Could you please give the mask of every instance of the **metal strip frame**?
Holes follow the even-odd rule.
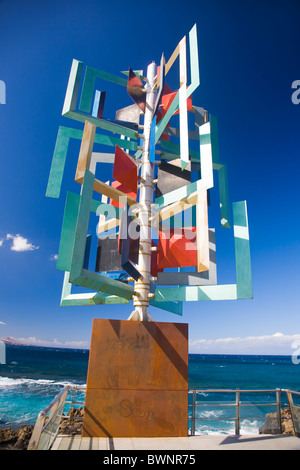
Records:
[[[155,293],[155,300],[160,301],[169,301],[175,299],[179,301],[221,300],[226,300],[249,299],[253,298],[252,283],[249,236],[247,210],[246,200],[233,203],[233,213],[234,227],[236,274],[236,284],[220,285],[212,286],[212,285],[200,287],[198,286],[185,286],[160,288],[156,288]]]

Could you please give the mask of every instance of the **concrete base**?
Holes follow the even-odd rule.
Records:
[[[174,323],[109,320],[95,319],[93,323],[88,372],[84,420],[82,436],[97,437],[157,437],[188,436],[188,324]]]

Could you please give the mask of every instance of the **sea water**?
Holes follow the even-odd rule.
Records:
[[[230,390],[268,390],[279,388],[300,391],[300,365],[295,365],[289,356],[210,355],[189,354],[189,389],[202,390],[197,395],[197,403],[202,406],[197,407],[196,416],[196,434],[233,434],[235,429],[235,406],[235,393],[207,393],[207,389]],[[86,385],[89,350],[17,346],[6,345],[6,364],[0,365],[0,427],[17,427],[24,424],[34,425],[39,412],[46,407],[65,385]],[[263,422],[266,413],[277,411],[273,405],[260,406],[261,402],[276,403],[276,393],[260,393],[245,394],[241,393],[241,401],[248,404],[241,412],[241,434],[257,433],[259,427]],[[84,401],[84,391],[79,391],[77,401]],[[286,401],[286,395],[282,392],[282,402]],[[188,399],[192,403],[192,394]],[[190,407],[189,413],[190,419],[192,412]]]

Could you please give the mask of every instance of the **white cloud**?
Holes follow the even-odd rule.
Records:
[[[51,261],[57,261],[58,257],[58,255],[56,254],[54,254],[50,256],[49,259]]]
[[[57,347],[55,346],[59,347],[62,346],[63,343],[60,342],[55,339],[53,340],[45,340],[37,339],[36,337],[32,336],[33,337],[21,338],[14,338],[16,341],[30,345],[41,346],[47,346],[52,347],[50,346]]]
[[[190,353],[209,354],[242,354],[265,355],[292,355],[294,352],[295,345],[300,344],[300,334],[288,335],[278,332],[271,335],[240,337],[232,337],[213,339],[206,339],[190,340],[189,345]]]
[[[0,247],[3,245],[4,239],[0,239]]]
[[[31,243],[29,243],[27,239],[19,234],[15,235],[9,234],[6,235],[6,240],[12,240],[11,250],[13,251],[22,252],[27,251],[31,251],[39,249],[39,246],[36,246]]]
[[[39,339],[34,336],[30,336],[32,337],[22,338],[11,338],[18,342],[28,345],[36,346],[53,347],[67,348],[82,349],[88,349],[89,345],[88,341],[64,341],[66,342],[59,341],[55,338],[52,340],[47,340]]]
[[[65,347],[68,347],[76,349],[76,348],[81,349],[87,349],[89,348],[89,344],[88,341],[66,341],[64,344]]]
[[[6,323],[5,323],[1,321],[0,320],[0,325],[6,325]]]

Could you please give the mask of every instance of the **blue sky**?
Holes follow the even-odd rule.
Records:
[[[0,223],[0,337],[10,336],[27,339],[37,344],[88,347],[93,317],[127,319],[132,310],[132,304],[124,306],[59,307],[63,275],[56,267],[54,257],[58,252],[66,191],[78,191],[78,185],[71,182],[79,147],[73,145],[66,170],[72,177],[64,183],[60,200],[46,198],[45,194],[58,127],[62,125],[78,128],[81,124],[61,116],[72,58],[78,59],[91,66],[118,75],[121,70],[144,69],[154,59],[158,65],[162,51],[168,59],[181,38],[197,23],[201,84],[193,96],[193,103],[204,108],[218,117],[220,159],[228,165],[229,193],[231,202],[247,199],[250,231],[254,300],[185,303],[182,317],[153,308],[149,310],[156,321],[185,322],[189,324],[190,352],[208,352],[292,354],[294,342],[300,340],[299,277],[299,140],[300,106],[292,103],[292,83],[300,78],[299,23],[300,6],[298,1],[239,1],[233,0],[187,1],[153,1],[150,10],[145,2],[97,1],[35,1],[1,0],[0,5],[0,79],[6,84],[6,104],[0,104],[0,150],[1,156]],[[218,283],[234,283],[233,232],[216,226],[217,240]],[[111,93],[108,83],[106,109],[117,109],[132,103],[123,89],[124,98]]]

